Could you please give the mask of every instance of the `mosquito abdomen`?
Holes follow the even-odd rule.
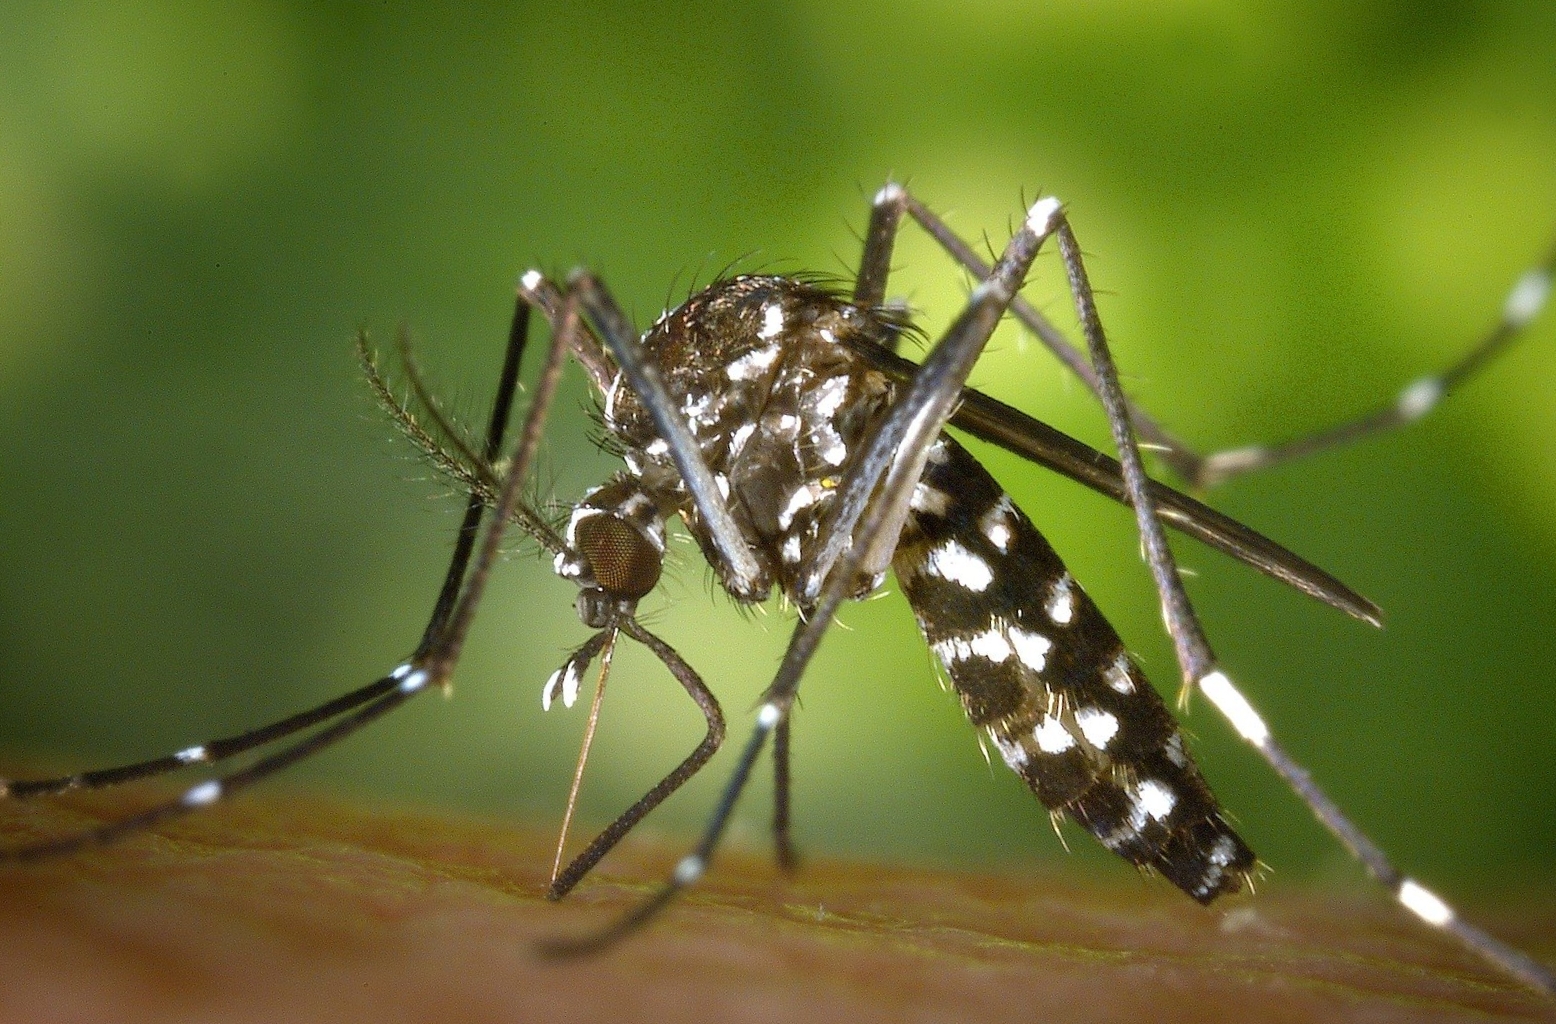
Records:
[[[1155,869],[1202,904],[1241,888],[1254,862],[1253,853],[1225,821],[1215,798],[1188,753],[1175,720],[1101,613],[1073,580],[1052,548],[982,466],[955,441],[942,437],[912,498],[911,513],[892,563],[922,631],[943,664],[970,718],[1050,811],[1069,815],[1111,850],[1138,866]]]

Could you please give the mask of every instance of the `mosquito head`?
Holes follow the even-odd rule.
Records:
[[[635,478],[618,477],[589,493],[573,511],[566,533],[566,549],[556,556],[555,571],[581,586],[576,608],[583,623],[600,629],[617,614],[631,614],[638,600],[652,591],[660,579],[665,548],[663,516]]]

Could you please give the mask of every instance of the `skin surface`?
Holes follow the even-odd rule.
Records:
[[[373,813],[304,797],[259,795],[90,855],[0,872],[0,1021],[252,1021],[348,1019],[381,1021],[695,1021],[1157,1020],[1164,1012],[1184,1020],[1556,1020],[1556,1005],[1494,974],[1369,891],[1343,893],[1271,886],[1207,912],[1158,882],[1102,888],[1075,872],[974,874],[877,864],[809,861],[790,879],[756,853],[724,853],[702,885],[643,936],[603,956],[558,965],[536,957],[533,940],[580,931],[628,907],[664,876],[684,846],[633,837],[560,906],[541,899],[552,839],[550,832],[424,815]],[[123,794],[83,794],[54,804],[3,804],[0,835],[7,843],[100,820],[127,807]],[[1503,935],[1549,961],[1556,953],[1556,902],[1544,893],[1490,919]]]

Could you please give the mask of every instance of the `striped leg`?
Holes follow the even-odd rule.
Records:
[[[1445,931],[1486,961],[1542,991],[1556,994],[1556,977],[1547,967],[1461,919],[1443,900],[1398,870],[1375,845],[1312,780],[1310,775],[1276,743],[1266,723],[1218,664],[1181,582],[1143,467],[1129,412],[1108,347],[1076,241],[1066,222],[1057,228],[1058,243],[1098,381],[1144,547],[1187,689],[1196,685],[1242,737],[1281,775],[1321,822],[1405,908],[1428,925]]]
[[[236,736],[212,740],[168,755],[128,765],[46,780],[0,780],[0,797],[22,798],[48,796],[72,790],[101,788],[164,775],[192,765],[214,764],[316,730],[238,770],[196,783],[174,799],[127,818],[61,838],[0,850],[0,862],[22,863],[50,859],[111,842],[213,804],[331,746],[393,710],[426,689],[446,683],[458,653],[448,645],[452,634],[450,620],[461,619],[467,626],[474,607],[465,584],[484,506],[481,496],[472,493],[446,577],[414,657],[375,682],[300,713]],[[486,438],[485,464],[494,462],[506,430],[527,335],[529,304],[522,294],[517,302],[498,393]],[[524,426],[524,437],[503,490],[511,517],[555,383],[543,378]],[[484,552],[476,570],[483,575],[491,557]],[[369,376],[382,384],[369,360]],[[552,356],[558,353],[557,339],[553,339]]]
[[[1441,401],[1518,340],[1547,305],[1556,268],[1555,245],[1512,285],[1495,325],[1467,353],[1445,369],[1406,384],[1392,401],[1356,418],[1280,444],[1246,446],[1202,455],[1173,435],[1132,402],[1124,399],[1136,431],[1179,477],[1196,488],[1211,488],[1235,477],[1268,468],[1413,423],[1434,409]],[[884,300],[885,276],[895,235],[904,213],[917,222],[961,265],[980,280],[990,274],[988,263],[941,219],[900,186],[890,182],[875,195],[855,300],[877,304]],[[1098,373],[1066,336],[1034,307],[1018,296],[1011,304],[1011,313],[1100,398],[1103,386]]]

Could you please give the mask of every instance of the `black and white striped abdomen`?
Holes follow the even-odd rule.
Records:
[[[1099,611],[1070,576],[1055,552],[981,465],[955,441],[943,436],[933,449],[892,564],[926,638],[942,662],[970,718],[1051,812],[1068,814],[1110,849],[1137,865],[1154,868],[1202,904],[1241,888],[1255,859],[1251,851],[1223,819],[1218,804],[1189,755],[1174,718]]]

